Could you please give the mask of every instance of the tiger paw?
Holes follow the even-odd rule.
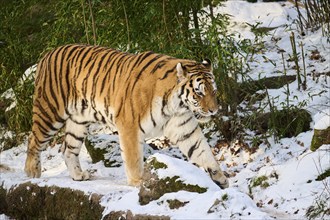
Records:
[[[128,185],[136,187],[139,187],[141,183],[141,179],[136,180],[130,179],[132,180],[128,180]]]
[[[229,187],[229,183],[228,179],[224,176],[219,179],[213,179],[214,182],[222,189],[228,188]]]
[[[39,178],[41,175],[41,169],[40,160],[34,156],[30,154],[28,154],[28,156],[26,160],[25,167],[24,169],[28,177],[35,178]]]
[[[77,181],[81,181],[88,180],[90,179],[90,175],[88,171],[84,171],[82,172],[76,173],[72,176],[71,176],[73,180]]]

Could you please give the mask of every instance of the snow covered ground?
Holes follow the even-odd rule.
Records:
[[[238,32],[244,37],[253,39],[254,35],[246,23],[251,25],[261,22],[260,27],[277,27],[262,39],[265,43],[266,49],[263,54],[256,54],[250,65],[252,71],[249,76],[254,79],[279,75],[283,74],[283,66],[281,54],[279,50],[283,51],[284,60],[288,60],[292,52],[290,41],[291,32],[295,32],[296,42],[304,45],[307,79],[307,90],[298,90],[297,80],[289,85],[291,105],[301,106],[310,112],[313,117],[310,131],[302,133],[295,137],[281,139],[276,142],[272,138],[268,138],[268,143],[261,144],[255,153],[250,153],[242,150],[235,154],[228,149],[222,148],[217,157],[221,162],[221,166],[230,176],[230,188],[223,190],[218,189],[205,173],[187,162],[166,155],[172,154],[167,150],[161,150],[155,157],[172,167],[167,175],[178,175],[189,182],[199,181],[208,188],[207,192],[201,194],[181,191],[167,194],[155,201],[143,206],[139,205],[138,198],[138,188],[127,186],[123,167],[113,168],[107,168],[100,162],[94,165],[84,146],[80,155],[82,167],[93,172],[91,181],[75,182],[70,178],[62,157],[58,150],[58,144],[53,148],[49,148],[42,154],[43,168],[42,177],[38,179],[28,179],[23,170],[26,154],[26,143],[0,153],[0,163],[10,167],[9,171],[1,170],[1,181],[4,187],[8,188],[24,182],[30,181],[41,186],[54,185],[81,190],[87,193],[97,193],[103,195],[101,203],[105,208],[104,214],[119,210],[131,210],[133,214],[141,214],[166,215],[176,219],[287,219],[304,219],[307,208],[314,204],[314,199],[330,194],[324,187],[330,187],[330,177],[323,181],[314,181],[318,174],[330,167],[329,145],[324,145],[314,153],[309,150],[313,133],[313,126],[322,127],[330,124],[330,85],[330,77],[319,73],[330,72],[330,46],[320,32],[310,33],[303,37],[298,34],[295,22],[298,14],[291,3],[249,3],[241,1],[228,1],[221,7],[215,8],[216,11],[232,15],[232,22],[231,31]],[[278,108],[282,107],[287,97],[286,87],[267,91],[270,97]],[[177,199],[184,202],[189,201],[186,205],[178,209],[170,209],[165,201],[169,199]],[[285,62],[288,76],[296,74],[293,62]],[[316,49],[321,57],[317,60],[313,60],[309,57]],[[259,105],[267,105],[266,98]],[[302,58],[298,63],[302,67]],[[313,73],[319,75],[313,78]],[[0,214],[0,219],[6,217]],[[328,200],[328,209],[330,205]]]

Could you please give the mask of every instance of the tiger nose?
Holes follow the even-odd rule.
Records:
[[[215,115],[218,111],[218,109],[212,109],[214,110],[210,109],[209,112],[211,115]]]

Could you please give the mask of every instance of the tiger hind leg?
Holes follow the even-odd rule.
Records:
[[[44,148],[45,147],[39,144],[38,143],[34,134],[32,132],[29,137],[28,144],[27,156],[24,170],[28,177],[37,178],[39,178],[41,175],[41,168],[40,153]]]
[[[57,122],[50,122],[44,123],[40,115],[34,114],[33,119],[32,132],[29,137],[28,142],[27,156],[24,169],[28,177],[37,178],[41,177],[41,162],[40,157],[41,151],[43,151],[53,136],[63,125],[63,123]]]
[[[88,171],[82,171],[81,166],[79,160],[79,155],[81,147],[82,144],[87,133],[87,130],[86,125],[80,124],[78,124],[69,119],[66,123],[65,136],[65,140],[62,146],[61,150],[63,154],[66,165],[69,171],[69,173],[72,179],[77,181],[88,180],[90,177]]]

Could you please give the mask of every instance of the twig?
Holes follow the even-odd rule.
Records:
[[[84,0],[81,0],[81,5],[83,12],[83,16],[85,31],[86,35],[87,43],[90,44],[89,40],[88,31],[86,18],[85,14],[84,3],[83,5]]]
[[[306,90],[307,88],[307,80],[306,71],[305,60],[305,56],[302,42],[300,42],[300,45],[302,53],[303,66],[304,76],[304,81],[302,83],[303,90]]]
[[[166,33],[167,33],[170,44],[171,44],[171,40],[172,42],[170,34],[167,27],[166,17],[165,6],[165,0],[163,0],[163,20],[165,28]]]
[[[126,25],[127,33],[127,39],[128,41],[127,46],[127,50],[130,50],[130,35],[129,26],[128,17],[127,15],[125,6],[123,0],[121,0],[124,12]]]
[[[96,45],[96,30],[94,18],[92,10],[91,0],[88,0],[90,12],[91,17],[92,21],[92,25],[93,35],[94,45]]]

